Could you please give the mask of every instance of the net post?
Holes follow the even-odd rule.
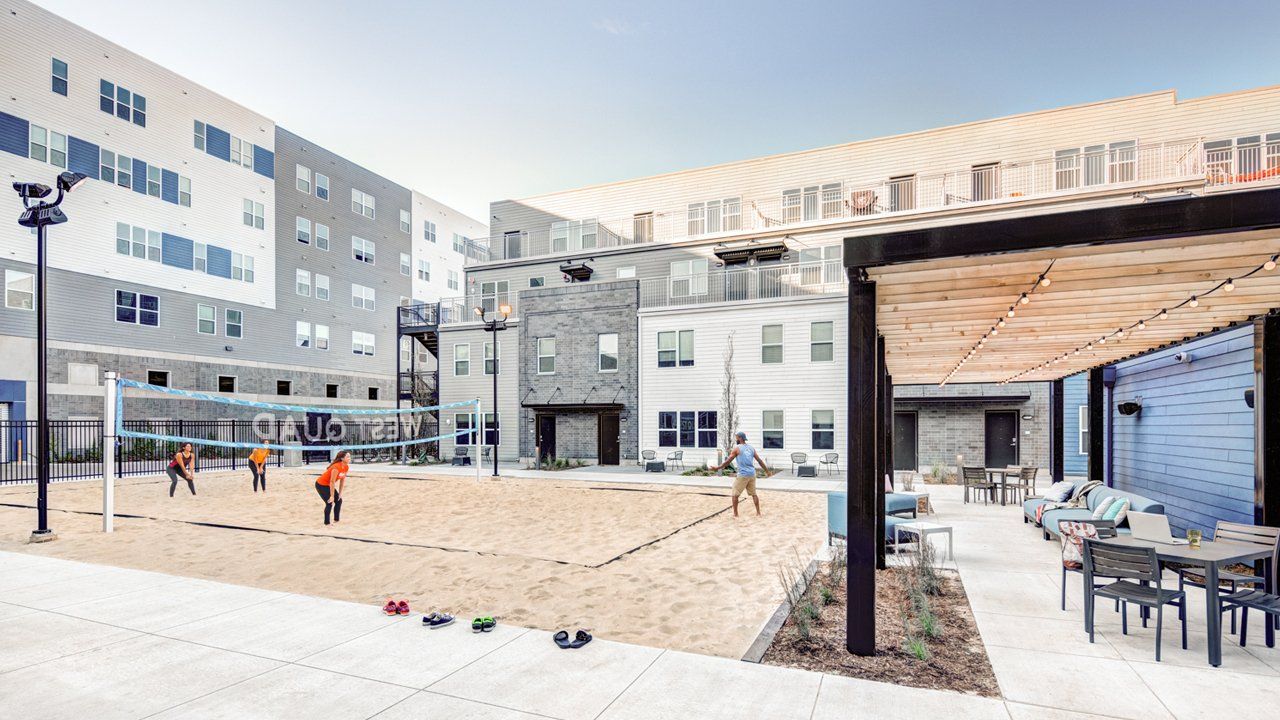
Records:
[[[481,442],[483,438],[483,434],[479,424],[482,422],[481,401],[477,397],[474,402],[474,412],[471,427],[473,436],[471,444],[472,448],[476,450],[474,464],[476,472],[476,480],[479,482],[481,478]]]
[[[104,375],[104,403],[102,449],[103,487],[102,495],[103,501],[103,533],[113,533],[114,489],[114,480],[116,472],[116,448],[117,400],[120,390],[116,371],[107,371]]]

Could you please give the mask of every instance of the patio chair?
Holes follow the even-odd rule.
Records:
[[[487,445],[481,448],[481,454],[483,462],[487,464],[490,461],[493,448]]]
[[[831,468],[834,467],[836,473],[840,472],[838,462],[839,458],[839,454],[834,452],[826,453],[821,456],[819,462],[820,469],[824,467],[827,469],[828,474],[831,474]]]
[[[683,450],[678,450],[669,453],[666,458],[666,463],[670,466],[674,467],[675,465],[679,465],[681,470],[685,469],[683,461]]]
[[[1164,590],[1162,584],[1162,573],[1156,550],[1151,547],[1139,547],[1112,545],[1100,540],[1084,538],[1083,543],[1085,582],[1085,622],[1090,642],[1094,642],[1095,601],[1097,597],[1119,600],[1122,606],[1122,634],[1127,634],[1127,607],[1130,602],[1144,609],[1156,609],[1155,660],[1160,662],[1163,609],[1165,605],[1177,606],[1182,632],[1182,649],[1187,649],[1186,596],[1182,590]],[[1119,579],[1100,587],[1095,586],[1094,578],[1099,576]],[[1142,624],[1146,626],[1146,615]]]
[[[1271,557],[1263,561],[1264,573],[1260,575],[1240,573],[1224,567],[1219,573],[1219,591],[1226,591],[1237,595],[1242,585],[1265,591],[1277,592],[1275,584],[1268,586],[1267,578],[1275,578],[1276,570],[1280,565],[1280,528],[1218,521],[1216,525],[1213,540],[1272,548]],[[1187,585],[1203,589],[1205,580],[1200,567],[1175,565],[1171,567],[1178,573],[1180,591]],[[1231,609],[1231,634],[1236,632],[1236,614],[1234,605]],[[1224,602],[1224,613],[1228,609]],[[1265,616],[1270,621],[1270,616]]]
[[[1028,495],[1034,494],[1035,486],[1035,478],[1038,472],[1038,467],[1022,467],[1018,468],[1010,468],[1011,472],[1016,469],[1017,471],[1017,481],[1007,481],[1002,486],[1002,493],[1008,490],[1013,491],[1013,496],[1015,500],[1019,500],[1018,492],[1021,491],[1022,495],[1022,501],[1025,501]]]
[[[795,474],[795,470],[798,465],[804,465],[807,461],[807,454],[802,452],[794,452],[790,454],[791,468],[792,473]]]
[[[1246,646],[1247,638],[1248,615],[1249,609],[1256,609],[1262,611],[1264,620],[1266,622],[1265,643],[1268,648],[1273,648],[1275,644],[1275,637],[1276,621],[1280,621],[1280,596],[1275,595],[1254,589],[1242,590],[1222,598],[1224,610],[1229,607],[1234,615],[1237,608],[1242,609],[1239,637],[1239,643],[1242,647]]]
[[[1116,537],[1117,533],[1114,520],[1095,520],[1083,521],[1061,520],[1059,524],[1059,536],[1062,546],[1062,560],[1061,609],[1065,612],[1066,586],[1068,572],[1084,574],[1083,555],[1083,539],[1107,539]]]
[[[641,454],[641,458],[638,463],[641,467],[645,466],[647,462],[656,460],[656,451],[650,450],[642,450]]]
[[[988,478],[984,468],[964,466],[962,470],[964,489],[964,503],[968,503],[970,489],[980,492],[986,505],[993,498],[998,484]]]

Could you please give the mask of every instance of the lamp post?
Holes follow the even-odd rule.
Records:
[[[486,331],[493,334],[493,413],[495,417],[495,441],[492,446],[493,460],[493,477],[498,477],[498,440],[500,430],[498,426],[499,417],[498,410],[498,374],[500,369],[499,360],[499,347],[496,333],[507,329],[506,322],[511,312],[511,306],[505,303],[497,306],[497,310],[493,318],[489,320],[486,310],[479,305],[473,309],[475,314],[486,326]],[[484,419],[481,415],[480,420],[479,437],[483,439]]]
[[[24,211],[18,221],[20,226],[37,229],[37,269],[35,293],[37,320],[37,386],[38,416],[36,449],[37,457],[37,502],[38,526],[31,536],[31,542],[42,542],[54,539],[54,535],[48,525],[49,448],[50,444],[47,399],[47,362],[46,267],[47,263],[46,242],[46,230],[48,226],[66,222],[67,218],[59,207],[65,195],[81,185],[87,178],[85,174],[63,171],[56,180],[58,195],[51,204],[42,200],[52,192],[48,186],[37,183],[14,182],[12,187],[23,201]],[[104,447],[104,452],[112,451]]]

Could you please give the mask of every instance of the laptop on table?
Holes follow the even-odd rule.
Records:
[[[1163,514],[1139,512],[1129,512],[1127,518],[1132,538],[1161,544],[1182,545],[1188,545],[1188,539],[1174,538],[1171,533],[1167,516]]]

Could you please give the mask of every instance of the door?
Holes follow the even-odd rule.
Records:
[[[604,413],[599,416],[599,464],[606,465],[618,465],[620,461],[620,416],[615,413]]]
[[[894,413],[893,444],[894,470],[917,471],[919,467],[917,452],[917,440],[918,418],[917,413],[902,411]]]
[[[556,456],[556,416],[552,414],[538,414],[537,419],[537,429],[538,459],[539,463],[552,459]]]
[[[1018,413],[1014,411],[988,411],[985,416],[985,466],[1001,468],[1011,465],[1017,465],[1019,461]]]

